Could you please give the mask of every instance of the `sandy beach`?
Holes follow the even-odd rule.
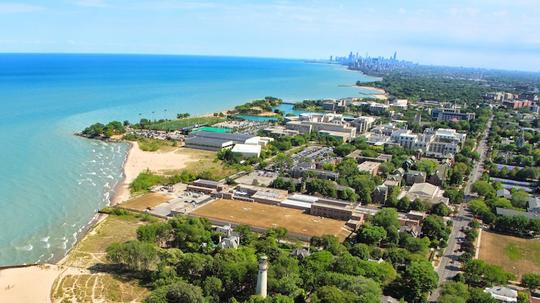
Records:
[[[164,173],[168,171],[181,169],[185,167],[188,162],[195,161],[188,153],[183,153],[184,148],[176,148],[165,151],[147,152],[140,150],[138,142],[130,142],[131,146],[124,164],[124,179],[119,185],[111,202],[114,205],[130,199],[131,197],[129,186],[134,179],[142,172],[148,169],[153,172],[160,173]]]
[[[49,264],[4,269],[0,270],[0,302],[51,302],[50,294],[54,282],[62,273],[67,268],[62,265],[69,255],[69,251],[66,256],[55,265]],[[146,152],[141,150],[137,142],[131,142],[131,146],[124,164],[124,178],[117,188],[111,203],[118,204],[131,198],[129,184],[142,172],[148,169],[157,173],[165,173],[172,170],[178,170],[184,168],[188,163],[198,160],[192,156],[192,154],[189,149],[181,148],[174,148],[169,150],[152,152]],[[103,215],[97,218],[87,232],[90,233],[102,222],[105,216]],[[89,235],[87,234],[78,241]],[[39,280],[39,284],[34,282]]]
[[[56,277],[60,275],[63,270],[61,267],[54,265],[38,265],[34,266],[22,267],[4,269],[0,270],[0,302],[33,302],[38,303],[47,302],[51,302],[50,296],[50,292]]]
[[[385,90],[380,88],[370,86],[354,85],[354,87],[369,90],[375,92],[375,94],[371,94],[372,97],[378,99],[382,100],[386,100],[388,98]]]

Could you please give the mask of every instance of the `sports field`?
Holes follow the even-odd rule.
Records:
[[[481,235],[481,240],[479,258],[489,263],[501,266],[507,271],[514,273],[518,278],[523,274],[533,272],[537,273],[540,272],[540,239],[526,239],[489,232],[483,231]]]
[[[233,200],[219,199],[201,207],[192,212],[194,215],[237,224],[246,224],[251,226],[265,229],[275,227],[285,227],[291,233],[300,234],[306,236],[319,236],[327,234],[332,234],[344,239],[349,233],[344,227],[345,222],[343,221],[313,216],[306,214],[301,210],[259,203],[248,202],[237,200]]]

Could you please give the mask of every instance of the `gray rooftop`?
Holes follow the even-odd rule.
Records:
[[[227,141],[244,142],[248,139],[254,137],[253,135],[240,134],[222,133],[202,131],[190,134],[188,138],[194,137],[205,138],[214,139],[218,139]]]
[[[517,216],[523,216],[529,219],[535,219],[540,220],[540,214],[538,213],[537,213],[518,211],[511,209],[497,207],[496,210],[497,215],[508,216],[512,217]]]

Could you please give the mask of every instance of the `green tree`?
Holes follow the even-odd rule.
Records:
[[[342,157],[344,157],[351,153],[351,152],[355,150],[355,146],[350,144],[342,144],[334,148],[334,153],[339,156]]]
[[[361,229],[358,233],[358,240],[363,243],[366,243],[371,245],[375,244],[379,244],[381,241],[385,240],[387,235],[386,230],[382,227],[378,226],[374,226],[370,224],[364,224]]]
[[[346,294],[338,288],[334,286],[323,286],[317,289],[312,298],[311,302],[316,303],[346,303],[350,302],[349,299],[350,295]]]
[[[406,269],[402,277],[402,284],[406,290],[405,297],[408,302],[425,302],[428,293],[437,287],[438,279],[437,273],[435,272],[431,263],[427,261],[413,261]]]
[[[513,276],[512,274],[504,271],[501,267],[494,265],[489,264],[481,260],[475,259],[467,262],[463,265],[464,277],[466,283],[473,286],[478,287],[484,287],[491,286],[494,284],[506,284]]]
[[[430,239],[434,246],[440,246],[447,241],[450,233],[450,229],[441,217],[433,215],[428,215],[422,222],[422,234]]]
[[[521,281],[522,285],[532,290],[536,289],[539,285],[540,287],[540,274],[532,273],[527,273],[522,276],[522,280]]]
[[[159,288],[155,290],[145,299],[145,303],[205,303],[201,288],[182,281],[178,281],[173,284]]]
[[[457,282],[451,281],[444,284],[441,295],[438,302],[441,303],[466,303],[469,299],[470,295],[469,293],[468,286],[461,282]]]
[[[438,165],[437,162],[436,162],[432,160],[426,159],[424,160],[418,160],[416,164],[417,170],[425,172],[425,173],[429,176],[434,174],[436,170]]]
[[[479,288],[471,288],[469,292],[470,294],[469,301],[468,299],[467,303],[498,303],[497,299],[492,298],[491,295],[483,291],[483,289]]]
[[[138,240],[134,240],[123,243],[115,243],[107,248],[107,258],[110,262],[120,264],[124,266],[129,270],[143,272],[151,270],[155,268],[159,260],[158,255],[158,251],[155,245],[151,243],[136,241]]]
[[[526,208],[528,203],[528,193],[523,190],[513,190],[511,198],[511,202],[514,207],[521,208]]]
[[[451,212],[450,208],[445,204],[443,203],[437,203],[432,206],[431,211],[432,214],[443,217],[448,216]]]
[[[222,281],[217,277],[213,276],[210,276],[205,279],[203,283],[203,289],[205,297],[208,298],[209,302],[214,303],[219,303],[220,301],[220,295],[222,291],[223,285]]]
[[[475,182],[472,187],[472,191],[477,193],[482,196],[490,198],[495,196],[495,190],[492,185],[489,182],[481,180],[476,182]]]

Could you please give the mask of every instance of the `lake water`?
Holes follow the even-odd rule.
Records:
[[[99,209],[108,204],[114,187],[122,178],[122,165],[127,153],[126,144],[110,144],[77,138],[73,133],[94,122],[107,122],[114,119],[136,121],[143,117],[152,119],[171,118],[182,112],[200,114],[224,110],[252,99],[273,96],[289,101],[296,101],[308,98],[331,98],[355,96],[369,91],[343,86],[372,79],[366,76],[334,65],[312,64],[297,60],[182,56],[1,54],[0,59],[0,141],[2,145],[0,153],[0,265],[56,261],[72,246]]]

